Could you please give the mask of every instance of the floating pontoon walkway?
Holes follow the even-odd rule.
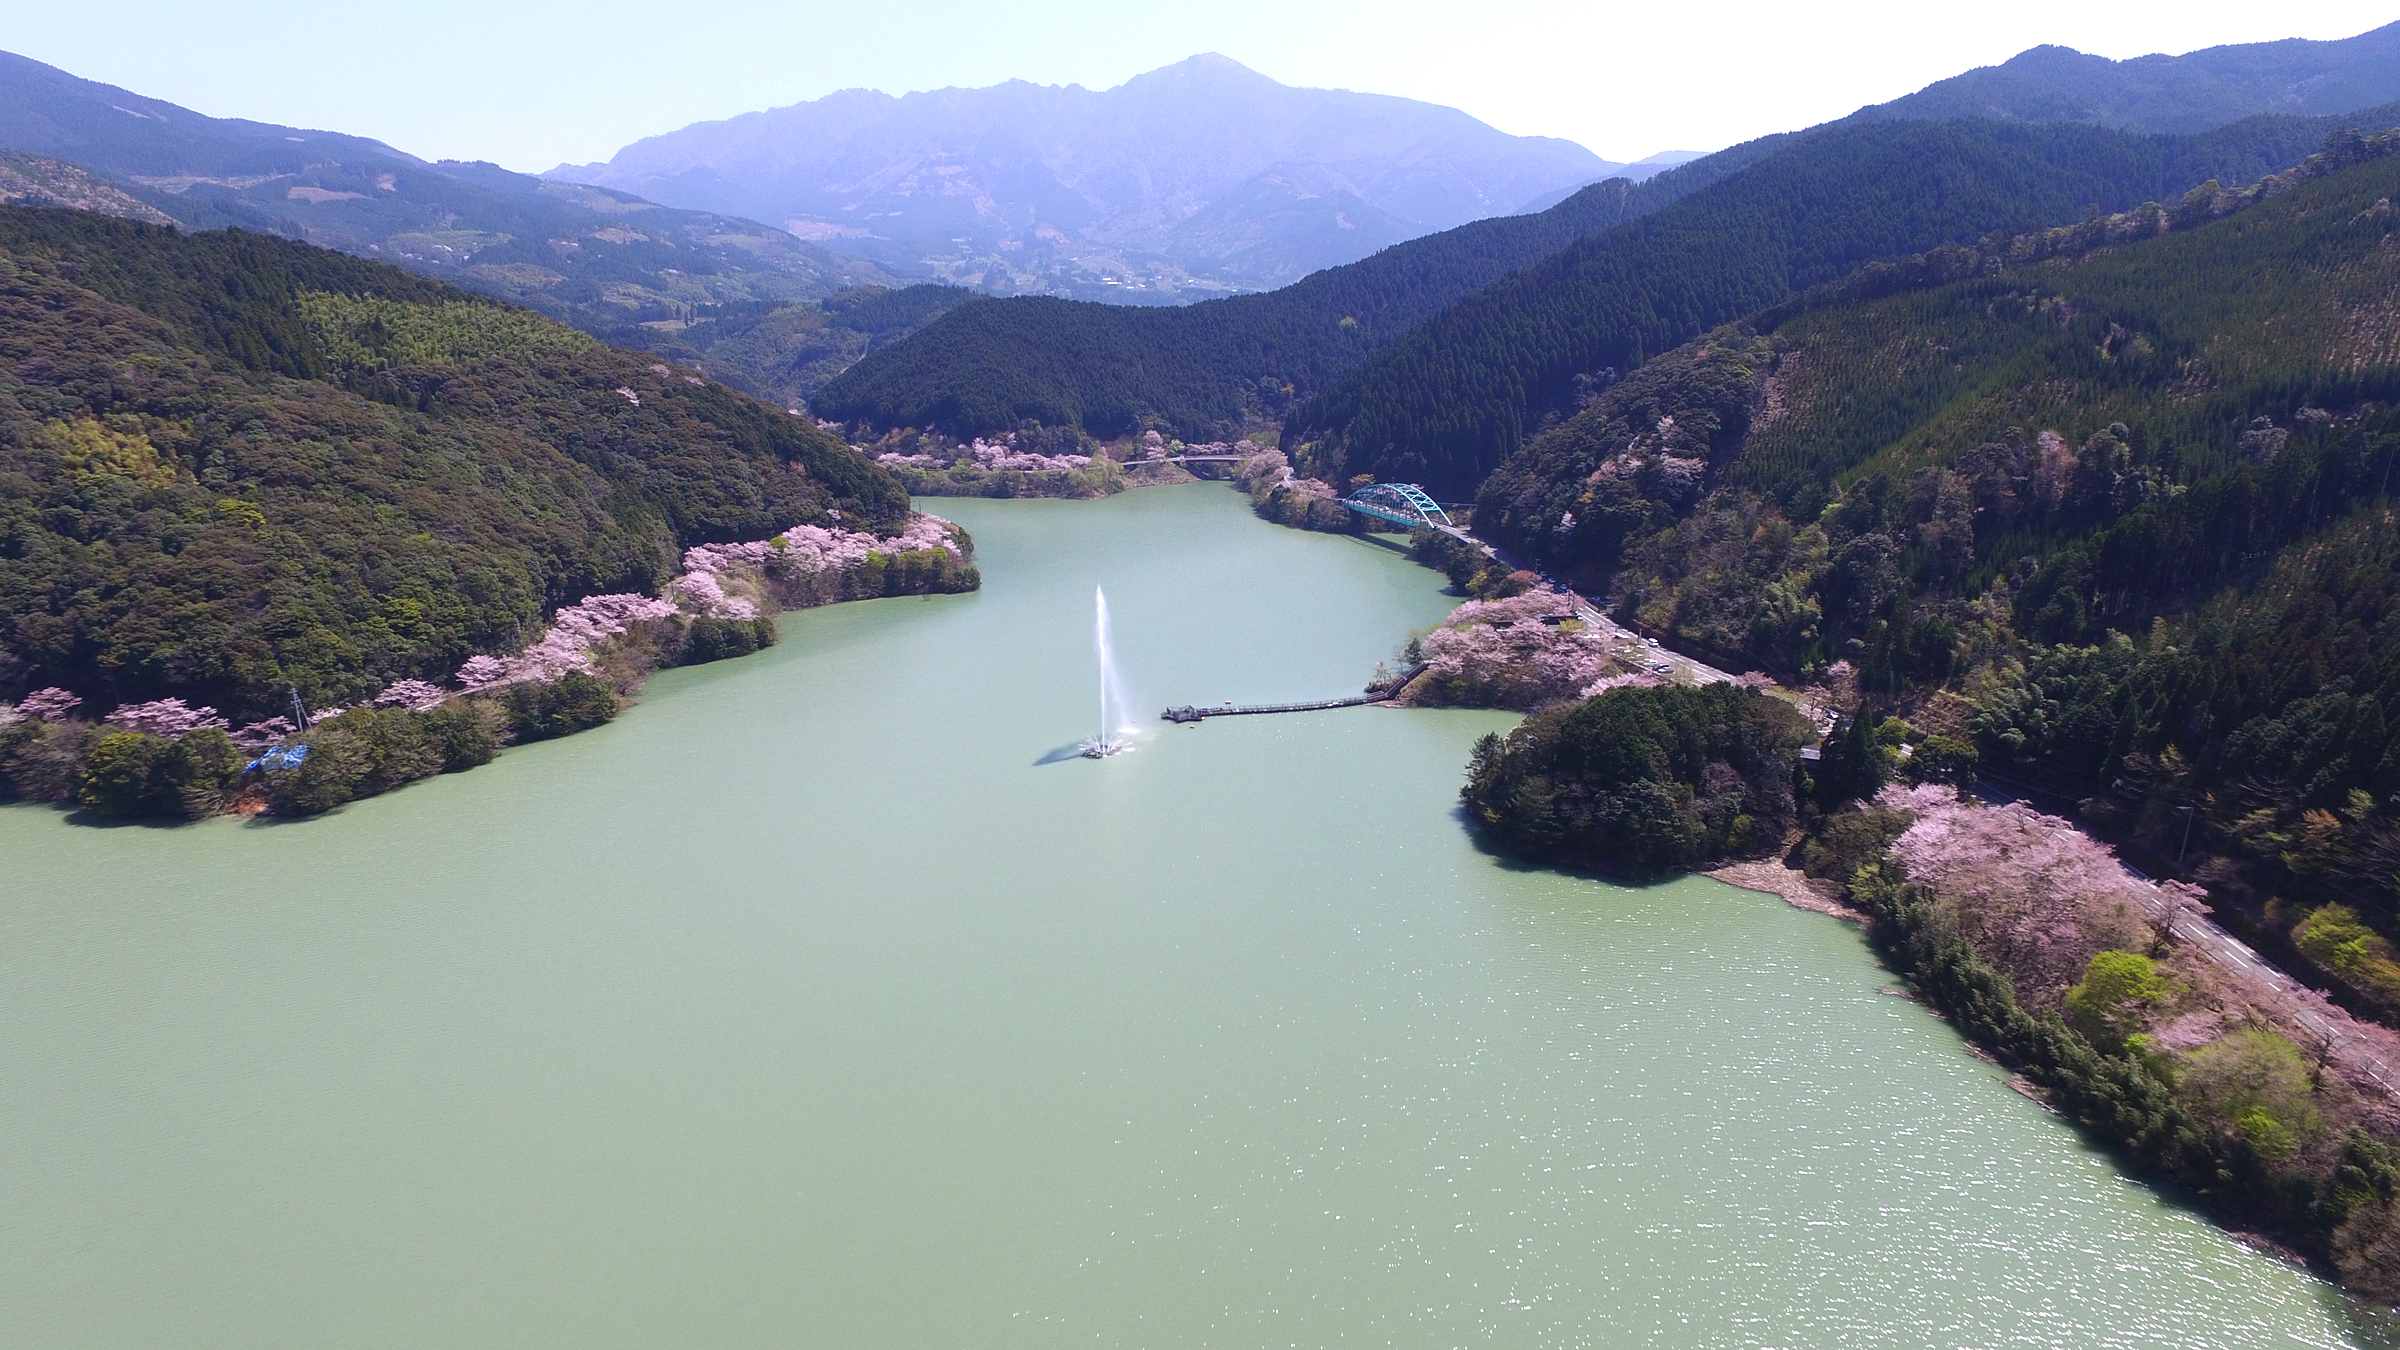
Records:
[[[1163,720],[1179,723],[1197,722],[1210,717],[1308,712],[1366,705],[1377,700],[1367,694],[1342,699],[1303,703],[1237,706],[1229,703],[1213,707],[1185,706],[1166,709],[1162,714]]]
[[[1388,699],[1426,668],[1423,663],[1417,663],[1397,677],[1372,683],[1364,694],[1339,699],[1299,703],[1264,705],[1236,705],[1229,702],[1215,706],[1191,706],[1171,707],[1162,712],[1162,720],[1177,723],[1195,723],[1210,717],[1310,712],[1368,705]]]

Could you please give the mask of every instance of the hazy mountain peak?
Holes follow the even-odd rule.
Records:
[[[1507,135],[1455,109],[1389,96],[1286,86],[1219,53],[1201,53],[1100,91],[1019,81],[891,96],[855,90],[638,140],[604,164],[558,167],[545,176],[621,189],[673,205],[743,213],[884,265],[1003,293],[1045,291],[1142,300],[1178,300],[1280,283],[1416,235],[1507,212],[1531,197],[1594,180],[1619,167],[1566,140]]]
[[[1177,83],[1266,86],[1281,89],[1285,86],[1229,57],[1213,52],[1207,52],[1131,77],[1115,88],[1119,90],[1164,86]]]
[[[1861,119],[1940,118],[1966,117],[2025,122],[2075,121],[2134,131],[2194,133],[2262,113],[2323,115],[2400,100],[2400,22],[2348,38],[2324,41],[2293,39],[2213,47],[2178,55],[2152,54],[2119,61],[2054,44],[2031,47],[1999,65],[1975,69],[1854,115]]]

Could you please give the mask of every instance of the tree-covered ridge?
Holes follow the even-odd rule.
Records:
[[[2233,1227],[2270,1234],[2338,1275],[2352,1293],[2387,1302],[2400,1298],[2400,1133],[2396,1133],[2387,1066],[2400,1061],[2400,1036],[2353,1019],[2310,990],[2227,973],[2200,919],[2194,887],[2150,884],[2069,823],[2014,805],[1996,808],[1941,787],[1879,793],[1874,807],[1826,819],[1807,851],[1812,872],[1847,880],[1849,901],[1870,920],[1869,936],[1914,992],[2017,1075],[2021,1085],[2109,1146],[2131,1167],[2179,1185]]]
[[[1537,436],[1484,483],[1474,518],[1479,534],[1530,556],[1581,572],[1612,565],[1627,541],[1656,533],[1696,503],[1757,421],[1770,420],[1782,410],[1765,408],[1768,375],[1782,357],[1773,340],[1746,329],[1728,328],[1664,354],[1596,393],[1577,416]]]
[[[2295,39],[2218,46],[2176,55],[2153,54],[2120,61],[2050,45],[2031,48],[1998,65],[1965,72],[1889,102],[1859,110],[1853,121],[1966,117],[2030,122],[2077,121],[2130,130],[2184,133],[2200,131],[2263,112],[2334,114],[2391,100],[2400,93],[2400,23],[2330,42]]]
[[[649,324],[669,324],[714,306],[803,302],[863,282],[889,279],[876,266],[819,249],[780,229],[715,213],[675,210],[618,191],[548,182],[487,163],[428,162],[366,137],[213,117],[0,51],[0,148],[56,157],[109,180],[97,190],[68,183],[53,171],[38,175],[53,190],[31,202],[126,213],[126,196],[152,220],[212,231],[229,226],[357,253],[520,304],[624,344],[648,346]],[[10,178],[26,176],[0,164],[0,198],[10,196]]]
[[[2245,182],[2294,164],[2332,129],[2327,119],[2262,117],[2191,137],[2134,136],[2075,125],[2027,126],[1965,122],[1838,125],[1803,135],[1759,163],[1652,214],[1589,237],[1453,306],[1370,358],[1286,419],[1285,440],[1313,475],[1333,481],[1357,473],[1424,483],[1438,495],[1468,495],[1552,415],[1570,414],[1592,379],[1637,365],[1706,331],[1885,258],[2071,221],[2087,213],[2176,198],[2204,181]]]
[[[70,212],[0,209],[0,696],[63,685],[100,707],[177,695],[242,718],[275,714],[296,685],[314,706],[336,705],[404,678],[446,679],[468,656],[521,646],[550,610],[593,593],[656,590],[690,544],[752,540],[831,519],[888,530],[903,521],[908,499],[893,479],[811,424],[684,372],[393,268],[291,242],[233,232],[192,235]]]
[[[2213,189],[2156,211],[1909,261],[1850,281],[1662,356],[1526,447],[1484,489],[1477,527],[1556,567],[1614,585],[1619,613],[1729,663],[1803,678],[1848,659],[1871,697],[1951,739],[1974,741],[1987,771],[2084,803],[2087,816],[2166,859],[2194,859],[2221,903],[2250,914],[2267,946],[2387,1016],[2400,1016],[2400,975],[2387,954],[2400,926],[2400,622],[2393,603],[2395,469],[2400,460],[2400,135],[2338,138],[2319,158],[2251,193]]]
[[[1484,484],[1477,521],[1482,533],[1561,566],[1598,575],[1612,570],[1624,539],[1653,529],[1720,485],[1763,493],[1796,522],[1818,516],[1845,474],[1885,451],[1906,457],[1964,438],[1985,442],[2028,418],[2073,413],[2105,425],[2120,417],[2173,416],[2184,445],[2212,445],[2219,462],[2237,451],[2259,384],[2288,369],[2363,361],[2324,346],[2375,342],[2387,304],[2378,257],[2356,258],[2359,222],[2270,212],[2164,248],[2140,242],[2206,224],[2400,146],[2400,136],[2337,137],[2335,147],[2245,190],[2202,184],[2176,204],[1874,265],[1795,301],[1668,353],[1591,396],[1586,410],[1534,439]],[[2327,283],[2267,285],[2239,273],[2256,266],[2309,269]],[[2022,484],[1987,505],[2013,524],[2022,518]],[[2072,294],[2046,292],[2037,278],[2071,277]]]
[[[1485,220],[1394,246],[1360,262],[1321,271],[1277,291],[1175,308],[1148,308],[1026,297],[959,308],[906,340],[871,354],[827,386],[812,404],[817,414],[874,428],[921,427],[963,437],[1015,428],[1026,419],[1112,437],[1149,425],[1193,442],[1237,436],[1248,423],[1274,417],[1442,307],[1597,230],[1657,209],[1763,153],[1763,143],[1687,164],[1635,186],[1621,179],[1594,185],[1542,213]]]
[[[0,149],[0,205],[44,206],[93,211],[166,226],[176,223],[171,217],[120,189],[103,178],[64,161]]]

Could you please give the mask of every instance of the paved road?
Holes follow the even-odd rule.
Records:
[[[1649,642],[1637,634],[1617,624],[1587,598],[1577,593],[1575,597],[1575,617],[1589,629],[1602,634],[1614,645],[1640,649],[1645,666],[1666,664],[1670,677],[1684,683],[1703,684],[1733,681],[1736,677],[1732,674]]]
[[[2152,882],[2148,891],[2156,899],[2144,902],[2153,917],[2176,939],[2192,946],[2217,966],[2236,976],[2244,990],[2274,1013],[2305,1029],[2324,1049],[2329,1061],[2350,1071],[2350,1076],[2378,1086],[2396,1101],[2400,1101],[2400,1069],[2365,1040],[2348,1014],[2336,1009],[2328,1016],[2319,998],[2209,918],[2182,907]]]

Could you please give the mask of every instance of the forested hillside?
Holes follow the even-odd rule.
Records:
[[[1694,649],[1800,681],[1847,659],[1871,700],[1978,748],[1985,770],[2083,804],[2086,816],[2165,857],[2199,858],[2219,903],[2247,907],[2267,943],[2389,1018],[2400,1013],[2400,739],[2400,593],[2391,584],[2400,528],[2392,494],[2400,436],[2400,133],[2338,137],[2322,156],[2251,189],[2195,191],[2173,205],[1877,268],[1659,357],[1566,423],[1537,437],[1484,487],[1478,529],[1592,583],[1613,578],[1621,614]]]
[[[253,720],[284,710],[292,687],[322,708],[410,677],[444,682],[470,655],[517,650],[556,608],[600,592],[652,592],[677,572],[682,549],[841,518],[854,528],[898,529],[909,505],[897,482],[804,419],[528,313],[384,266],[299,243],[232,231],[194,235],[78,212],[0,208],[0,699],[59,685],[100,709],[174,695]]]
[[[2244,182],[2299,160],[2333,127],[2301,119],[2263,118],[2189,139],[2134,136],[2082,127],[1864,125],[1769,137],[1694,161],[1641,184],[1597,184],[1545,213],[1486,221],[1404,244],[1276,291],[1164,311],[1029,298],[964,309],[859,362],[811,402],[817,414],[878,430],[911,425],[968,437],[1030,421],[1113,437],[1149,425],[1189,440],[1222,439],[1260,421],[1286,417],[1287,444],[1318,442],[1314,471],[1421,480],[1463,497],[1550,407],[1572,408],[1580,376],[1619,367],[1872,258],[2135,204],[2213,178]],[[1946,178],[1939,154],[1958,157]]]
[[[870,355],[825,388],[811,404],[818,415],[875,428],[922,427],[966,436],[1013,428],[1026,419],[1112,437],[1150,424],[1189,440],[1221,439],[1253,421],[1272,417],[1444,306],[1595,231],[1646,214],[1768,152],[1763,143],[1685,165],[1636,185],[1621,179],[1594,185],[1539,214],[1485,220],[1395,246],[1360,262],[1320,272],[1281,290],[1162,310],[1029,296],[983,303],[950,314],[909,339]]]
[[[1456,305],[1378,353],[1286,419],[1285,442],[1310,474],[1333,482],[1358,473],[1425,484],[1439,496],[1467,496],[1547,418],[1571,414],[1598,384],[1712,328],[1880,259],[2173,198],[2203,181],[2247,182],[2296,162],[2334,129],[2334,121],[2263,116],[2192,137],[2136,136],[2077,125],[2029,126],[1975,122],[1854,124],[1809,132],[1749,169],[1641,220],[1589,237]],[[2400,119],[2400,108],[2359,115],[2368,126]]]

